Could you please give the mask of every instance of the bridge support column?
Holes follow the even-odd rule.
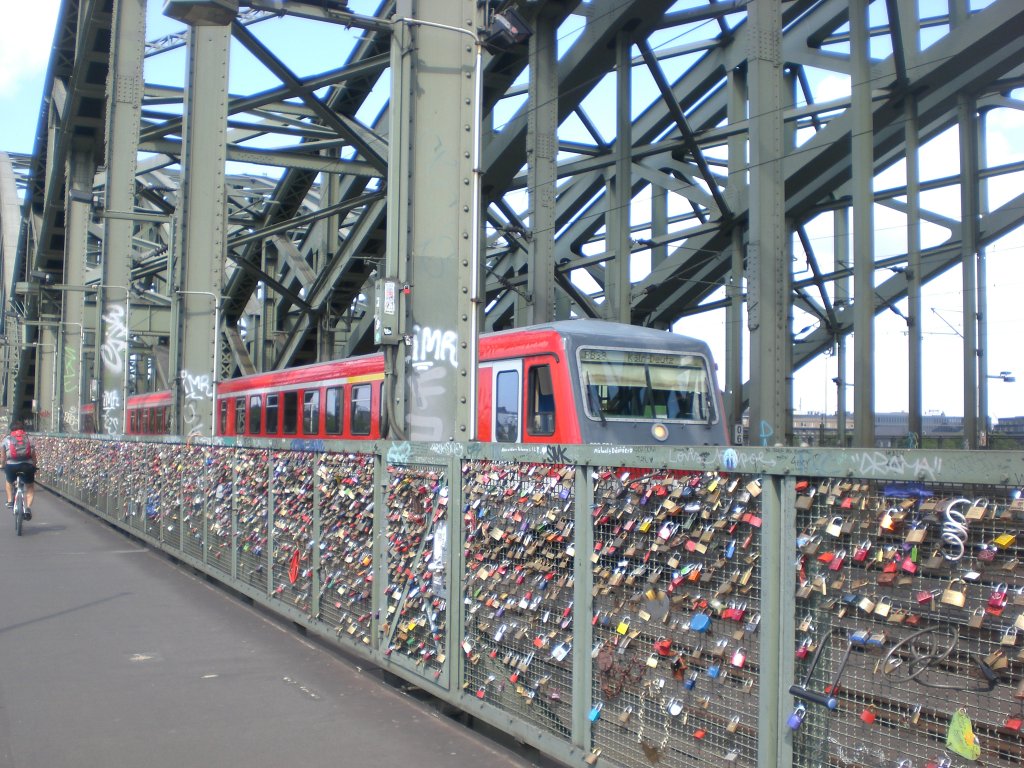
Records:
[[[414,440],[469,440],[475,437],[477,347],[481,261],[481,213],[479,206],[480,58],[476,1],[468,0],[446,3],[399,1],[392,50],[392,82],[386,277],[395,281],[400,318],[398,333],[385,340],[390,382],[386,390],[394,395],[392,419],[399,436]]]
[[[123,434],[126,429],[126,407],[130,360],[130,281],[138,142],[143,90],[146,0],[114,0],[113,28],[107,89],[105,163],[107,171],[102,276],[96,299],[99,315],[94,375],[98,385],[97,398],[98,431],[109,434]]]
[[[215,435],[215,398],[221,352],[219,322],[226,243],[225,239],[226,201],[225,173],[227,130],[229,26],[193,26],[188,33],[188,63],[183,128],[182,179],[175,225],[174,273],[171,284],[172,304],[175,309],[170,342],[174,400],[174,429],[179,435]]]

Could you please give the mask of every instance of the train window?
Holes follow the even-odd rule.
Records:
[[[550,365],[538,365],[530,368],[528,375],[528,406],[529,410],[527,426],[530,435],[552,435],[555,430],[555,406]]]
[[[249,427],[252,434],[261,434],[261,418],[262,412],[260,395],[250,395],[249,400]]]
[[[268,394],[266,398],[266,406],[265,410],[266,420],[265,428],[268,435],[276,435],[278,431],[278,414],[279,394]]]
[[[239,397],[235,399],[235,435],[241,435],[245,434],[245,397]]]
[[[498,372],[496,377],[495,398],[496,429],[495,434],[496,442],[516,442],[518,438],[518,429],[520,409],[519,396],[519,372],[512,370]]]
[[[298,392],[292,391],[283,393],[282,434],[295,434],[297,430],[298,420]]]
[[[303,423],[303,434],[312,435],[318,434],[319,430],[320,390],[308,390],[304,392]]]
[[[351,386],[350,426],[352,435],[369,435],[371,424],[371,386],[367,384]]]
[[[341,434],[343,430],[343,410],[342,387],[328,387],[325,392],[325,402],[324,406],[325,414],[325,432],[328,434]]]
[[[219,404],[219,426],[220,434],[227,434],[228,420],[228,399],[222,399]]]
[[[652,352],[636,350],[581,348],[579,352],[580,371],[584,389],[586,409],[589,417],[599,419],[662,419],[709,422],[714,418],[709,376],[704,358],[693,354]]]

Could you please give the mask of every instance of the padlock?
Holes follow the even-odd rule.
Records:
[[[799,703],[795,708],[787,720],[787,725],[789,729],[795,731],[799,729],[803,723],[806,713],[806,707],[803,703]]]
[[[603,702],[597,702],[591,709],[589,713],[589,720],[592,722],[596,722],[600,717],[601,712],[603,708]]]
[[[1016,646],[1018,631],[1016,626],[1010,626],[1004,632],[1000,640],[1000,644],[1004,646]]]
[[[847,553],[845,549],[843,549],[835,553],[831,561],[828,565],[829,571],[838,571],[842,569]]]
[[[749,634],[757,631],[761,620],[761,613],[754,613],[744,625],[744,632]]]
[[[809,637],[803,639],[801,643],[797,648],[795,652],[795,657],[800,660],[808,658],[811,652],[813,643],[813,639]]]
[[[718,678],[721,673],[721,664],[717,661],[708,666],[707,671],[708,676],[714,679]]]
[[[625,635],[628,633],[630,625],[630,620],[628,616],[621,619],[618,623],[616,628],[616,632],[620,635]]]
[[[692,615],[691,617],[689,626],[691,630],[700,633],[705,633],[709,631],[711,624],[711,618],[706,612],[699,612]]]
[[[695,671],[690,673],[687,677],[684,682],[684,688],[687,690],[692,690],[695,688],[697,681],[699,677],[698,673]]]
[[[744,667],[746,660],[746,649],[741,647],[735,650],[732,655],[730,662],[733,667],[741,669]]]
[[[863,540],[854,551],[852,559],[855,562],[861,563],[866,561],[870,552],[872,545],[871,540]]]
[[[987,602],[986,609],[991,615],[997,616],[1001,615],[1006,605],[1008,597],[1008,587],[1006,583],[999,583],[993,590]]]
[[[942,604],[954,607],[963,608],[966,603],[966,595],[967,585],[962,578],[954,578],[949,583],[947,587],[941,594],[940,601]],[[961,590],[954,587],[957,582],[963,585]]]
[[[874,608],[873,613],[883,618],[889,617],[892,607],[892,601],[888,596],[884,596],[879,599]]]
[[[860,718],[864,723],[869,725],[874,723],[876,719],[876,713],[873,707],[865,707],[860,714]]]
[[[993,544],[1000,549],[1004,550],[1014,546],[1016,542],[1016,535],[1008,533],[1005,533],[998,536],[993,540]]]
[[[825,530],[826,534],[836,538],[840,537],[842,535],[843,517],[836,516],[831,519]]]

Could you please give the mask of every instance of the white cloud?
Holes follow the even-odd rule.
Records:
[[[9,97],[17,94],[23,84],[45,72],[50,56],[57,14],[61,0],[33,0],[29,2],[11,3],[13,7],[5,10],[13,11],[0,27],[0,97]]]

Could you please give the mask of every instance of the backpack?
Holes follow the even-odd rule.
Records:
[[[31,461],[33,454],[33,447],[26,433],[21,429],[11,433],[8,448],[8,457],[11,462]]]

